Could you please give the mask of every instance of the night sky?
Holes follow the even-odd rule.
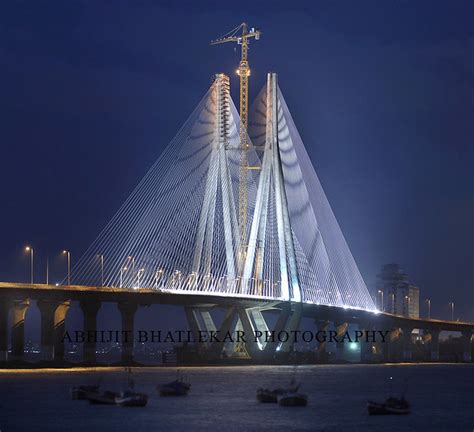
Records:
[[[46,255],[50,258],[52,283],[63,279],[67,265],[59,252],[69,248],[74,262],[98,234],[166,146],[209,87],[212,74],[222,71],[232,76],[234,102],[238,105],[238,82],[235,73],[240,53],[232,44],[210,47],[208,42],[245,21],[263,31],[261,40],[250,44],[251,100],[264,84],[268,70],[278,72],[280,86],[330,202],[367,285],[373,290],[381,264],[395,261],[401,264],[421,291],[421,299],[431,298],[433,317],[450,318],[449,301],[456,302],[455,317],[474,321],[474,25],[473,1],[315,1],[253,2],[63,1],[10,1],[0,5],[0,81],[1,205],[0,280],[29,281],[29,260],[23,249],[27,243],[35,247],[36,281],[44,281]]]

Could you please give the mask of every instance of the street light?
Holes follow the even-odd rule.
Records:
[[[451,320],[454,321],[454,302],[450,302],[449,305],[451,308]]]
[[[426,298],[425,303],[427,303],[428,313],[428,319],[431,319],[431,300]]]
[[[123,272],[128,270],[128,269],[126,266],[120,269],[120,288],[124,287],[123,286]]]
[[[34,276],[34,251],[32,247],[30,246],[26,246],[25,249],[25,251],[30,253],[30,283],[33,284]]]
[[[96,255],[98,256],[100,264],[101,272],[101,285],[103,288],[104,284],[104,256],[101,254]]]
[[[405,298],[407,301],[407,316],[410,317],[410,310],[409,312],[410,304],[410,298],[409,296],[405,296]]]
[[[143,268],[142,268],[138,270],[137,275],[137,287],[139,290],[140,286],[140,278],[143,273],[145,269]]]
[[[392,293],[389,295],[391,296],[392,304],[392,311],[390,312],[395,313],[395,295],[396,294]]]
[[[68,285],[71,285],[70,269],[71,267],[71,255],[69,251],[63,249],[62,254],[67,256],[67,277]]]
[[[378,292],[381,296],[381,310],[384,311],[384,294],[383,290],[380,290],[379,288]]]
[[[155,277],[155,286],[156,290],[158,288],[158,284],[161,279],[163,275],[163,270],[161,269],[157,271],[156,270]]]

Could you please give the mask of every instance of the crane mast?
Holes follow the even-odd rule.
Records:
[[[241,46],[241,58],[237,72],[240,78],[240,128],[239,132],[240,138],[240,161],[239,184],[239,223],[241,254],[241,263],[245,260],[247,240],[247,210],[248,194],[247,190],[248,162],[248,156],[247,154],[249,147],[247,130],[248,126],[248,81],[250,74],[250,70],[248,60],[248,55],[249,39],[254,38],[258,40],[262,32],[253,28],[249,29],[247,23],[243,23],[225,35],[218,39],[211,41],[211,45],[215,45],[230,42],[235,42]]]

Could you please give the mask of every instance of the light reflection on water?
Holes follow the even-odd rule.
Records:
[[[385,431],[437,431],[442,432],[474,430],[474,365],[339,365],[297,366],[296,377],[302,384],[301,389],[309,395],[309,405],[305,408],[286,408],[270,404],[257,404],[254,392],[258,386],[275,387],[287,384],[294,375],[295,367],[288,366],[213,367],[180,369],[192,383],[192,390],[186,398],[159,398],[155,385],[175,379],[177,369],[153,368],[134,369],[136,388],[151,395],[146,408],[123,408],[107,406],[91,406],[85,401],[71,401],[69,394],[70,386],[95,383],[101,375],[104,389],[118,390],[125,385],[126,375],[121,369],[91,370],[79,369],[69,372],[44,371],[0,373],[0,428],[1,432],[42,430],[47,431],[173,431],[239,431]],[[413,413],[409,416],[369,417],[366,412],[366,399],[384,399],[389,391],[388,376],[393,376],[393,391],[398,394],[406,386],[406,394],[413,406]]]

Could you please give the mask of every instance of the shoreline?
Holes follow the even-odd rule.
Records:
[[[33,374],[36,373],[56,373],[107,372],[123,371],[124,368],[141,369],[192,369],[235,368],[260,367],[326,367],[330,368],[343,366],[360,367],[377,366],[381,367],[386,366],[394,367],[419,366],[459,366],[463,367],[470,366],[474,366],[474,363],[440,362],[402,362],[400,363],[343,363],[321,364],[242,364],[238,365],[222,364],[217,365],[213,364],[199,365],[135,365],[131,366],[115,365],[100,365],[90,366],[82,365],[66,367],[53,367],[49,366],[24,368],[20,367],[16,367],[6,368],[0,367],[0,375],[4,374],[27,373]]]

